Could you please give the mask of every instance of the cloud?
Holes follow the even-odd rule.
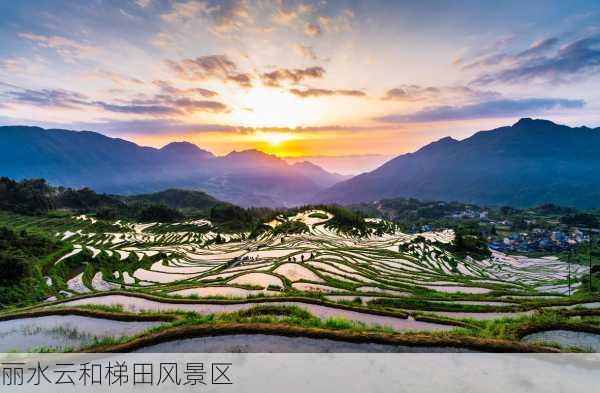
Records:
[[[253,18],[250,11],[250,7],[247,0],[231,0],[227,1],[220,1],[218,6],[214,8],[211,14],[213,18],[214,22],[212,30],[218,33],[228,33],[241,30],[253,23]]]
[[[215,124],[190,123],[171,118],[166,119],[160,118],[147,118],[127,120],[121,120],[106,118],[95,122],[80,122],[68,125],[59,125],[63,128],[70,128],[77,127],[78,129],[97,130],[108,133],[126,135],[156,135],[183,134],[213,132],[236,132],[237,128],[232,126]]]
[[[271,22],[277,26],[283,26],[295,29],[302,32],[309,37],[316,37],[329,32],[339,32],[349,30],[354,16],[353,10],[347,9],[341,9],[331,14],[332,7],[327,7],[325,2],[314,2],[310,3],[296,2],[291,7],[290,2],[280,1],[276,2],[276,7],[270,18]],[[325,8],[328,12],[328,15],[321,13]]]
[[[163,23],[160,27],[160,31],[152,38],[152,43],[164,49],[178,47],[181,41],[185,40],[203,30],[210,32],[221,38],[231,39],[232,35],[243,41],[258,34],[263,37],[266,33],[270,34],[283,28],[292,29],[312,37],[318,36],[330,32],[338,32],[350,30],[354,14],[352,10],[344,8],[340,9],[339,5],[313,1],[287,0],[266,1],[260,0],[171,0],[166,2],[166,10],[160,15],[160,19]]]
[[[212,0],[202,1],[190,0],[188,1],[173,1],[173,7],[160,16],[163,21],[175,26],[180,25],[199,20],[206,20],[210,22],[209,31],[219,34],[238,31],[253,23],[253,19],[249,5],[247,0]]]
[[[337,15],[333,17],[326,15],[316,15],[315,19],[306,23],[304,26],[304,33],[311,37],[319,36],[326,32],[338,32],[347,31],[351,29],[352,21],[354,17],[354,12],[349,9],[344,9]]]
[[[432,97],[436,97],[440,94],[440,89],[435,87],[422,87],[418,85],[402,85],[402,86],[388,90],[385,95],[382,99],[387,100],[410,101],[417,101]]]
[[[465,56],[459,57],[454,60],[454,64],[458,65],[467,63],[468,62],[473,63],[479,61],[483,59],[490,58],[496,55],[500,49],[504,49],[514,41],[515,37],[516,36],[511,34],[500,36],[493,39],[478,43],[475,53],[469,56]],[[468,69],[469,65],[468,64],[463,67]]]
[[[141,114],[157,116],[176,115],[189,115],[197,112],[224,113],[230,111],[226,105],[220,102],[209,100],[201,100],[188,97],[175,97],[165,94],[159,94],[146,99],[120,100],[113,102],[107,102],[99,100],[91,100],[85,95],[71,91],[56,89],[43,89],[39,90],[23,89],[7,84],[1,85],[10,90],[0,93],[7,99],[4,103],[13,103],[31,105],[38,107],[77,109],[84,107],[97,107],[109,112],[132,114]]]
[[[305,58],[309,60],[315,61],[319,59],[318,58],[312,47],[299,44],[295,44],[297,45],[293,45],[293,49],[300,55]]]
[[[236,64],[224,55],[212,55],[210,56],[204,56],[193,59],[189,58],[184,59],[178,63],[173,61],[168,61],[169,66],[178,73],[178,75],[184,79],[205,79],[216,76],[223,78],[235,71],[237,68]]]
[[[161,31],[156,34],[150,41],[155,46],[164,50],[171,50],[174,48],[178,48],[178,40],[174,37],[173,32],[169,31]]]
[[[171,24],[182,24],[194,19],[202,15],[210,14],[215,9],[206,2],[190,0],[192,1],[174,1],[171,10],[160,15],[160,18],[164,21]]]
[[[465,101],[469,102],[494,99],[500,97],[499,93],[491,91],[478,90],[467,86],[447,86],[435,87],[433,86],[425,87],[418,85],[402,85],[398,87],[388,90],[382,99],[385,100],[409,102],[428,101]]]
[[[206,100],[195,100],[187,98],[180,98],[176,99],[171,99],[167,101],[180,112],[182,111],[187,113],[202,112],[223,113],[229,111],[227,106],[221,102]]]
[[[504,99],[488,101],[461,106],[442,106],[430,107],[410,114],[394,115],[390,115],[378,118],[375,120],[390,123],[429,122],[459,120],[511,117],[535,114],[551,110],[560,109],[577,109],[582,108],[585,104],[583,100],[578,100],[547,98],[530,98],[526,99]]]
[[[284,2],[281,2],[275,11],[271,18],[274,23],[279,25],[291,27],[301,18],[305,15],[313,11],[313,7],[311,5],[302,3],[298,4],[295,8],[286,8]]]
[[[137,134],[144,135],[148,134],[159,135],[201,133],[211,132],[234,133],[247,135],[259,132],[304,133],[328,133],[332,132],[343,133],[351,133],[370,132],[376,130],[389,130],[394,131],[401,130],[405,130],[404,126],[393,124],[388,125],[366,126],[326,125],[327,126],[309,127],[243,127],[225,124],[214,124],[190,123],[174,119],[165,119],[147,118],[149,119],[122,120],[104,119],[100,122],[90,123],[78,123],[78,128],[93,129],[102,129],[103,131],[116,132],[124,134]]]
[[[513,63],[497,71],[486,73],[475,79],[472,83],[482,85],[497,83],[508,83],[512,84],[530,82],[534,80],[555,83],[565,83],[574,78],[589,75],[600,71],[600,34],[574,41],[559,48],[557,52],[549,56],[540,55],[540,52],[544,52],[555,45],[557,41],[547,40],[521,53],[515,57]]]
[[[481,68],[486,68],[494,66],[508,66],[526,60],[536,58],[551,50],[557,46],[560,40],[558,37],[551,37],[545,39],[537,40],[532,43],[529,48],[513,54],[506,52],[497,52],[489,54],[489,49],[486,55],[476,56],[474,60],[462,67],[465,70]],[[506,46],[512,39],[512,38],[501,45],[502,46]],[[464,61],[462,60],[456,62],[457,64]]]
[[[523,51],[516,55],[518,58],[538,56],[554,48],[558,43],[559,39],[555,37],[545,39],[536,41],[527,49]]]
[[[109,118],[101,119],[97,122],[76,123],[75,125],[60,125],[63,127],[76,127],[80,129],[102,130],[104,132],[109,132],[132,135],[160,135],[200,133],[213,132],[234,133],[246,135],[260,132],[304,133],[335,132],[361,132],[385,129],[395,130],[402,129],[403,126],[395,125],[389,125],[373,127],[357,126],[331,125],[315,127],[244,127],[226,124],[216,124],[190,123],[177,119],[167,118],[148,118],[125,120],[111,119]]]
[[[312,23],[306,23],[304,27],[304,33],[309,36],[311,37],[315,37],[321,35],[323,31],[322,30],[319,24],[314,23],[310,22]]]
[[[225,55],[211,55],[198,57],[194,59],[188,58],[182,60],[178,62],[171,60],[166,60],[166,64],[179,78],[192,81],[202,81],[210,79],[218,79],[224,81],[230,81],[235,82],[244,87],[251,87],[251,78],[249,74],[239,72],[236,64]]]
[[[153,0],[135,0],[135,2],[138,6],[142,8],[146,8],[152,5]]]
[[[22,89],[20,90],[12,90],[4,92],[2,95],[9,99],[9,103],[16,103],[47,107],[56,108],[75,108],[79,106],[87,104],[87,97],[82,94],[70,91],[58,89],[43,89],[39,90],[27,89]],[[16,89],[16,86],[6,85]]]
[[[353,11],[349,9],[343,9],[337,16],[333,17],[322,15],[321,14],[318,18],[319,23],[325,31],[330,32],[336,32],[347,31],[351,29],[351,24],[354,17]]]
[[[495,66],[500,64],[506,61],[507,63],[513,59],[510,55],[503,53],[497,53],[481,58],[476,61],[470,63],[463,66],[463,70],[466,70],[479,68],[483,68],[491,66]]]
[[[262,82],[267,86],[274,87],[280,87],[282,82],[289,82],[293,84],[297,84],[308,78],[318,79],[323,77],[326,71],[321,67],[315,66],[303,69],[288,69],[282,68],[261,75]]]
[[[34,75],[42,73],[47,67],[47,61],[39,55],[32,55],[34,56],[22,57],[11,57],[0,60],[0,71],[4,72],[9,75],[14,76],[15,74]]]
[[[227,80],[235,82],[241,86],[247,88],[252,87],[252,79],[249,73],[239,73],[237,74],[232,74],[227,77]]]
[[[120,86],[124,86],[130,84],[140,85],[145,83],[143,81],[137,78],[130,77],[116,72],[107,70],[97,70],[90,73],[89,75],[94,78],[107,79],[114,83],[116,85]]]
[[[365,97],[366,93],[362,91],[358,90],[336,90],[322,89],[310,88],[305,90],[295,89],[291,89],[290,92],[295,95],[304,98],[312,97],[331,96],[342,96],[361,97]]]
[[[175,98],[165,95],[157,95],[152,98],[144,100],[136,100],[114,103],[108,103],[100,101],[93,102],[92,104],[100,107],[105,110],[110,112],[134,114],[141,114],[162,116],[169,115],[187,115],[199,112],[220,113],[228,112],[227,106],[220,102],[208,100],[198,100],[190,98]]]
[[[175,87],[169,82],[161,80],[156,80],[151,82],[160,89],[163,94],[174,95],[196,95],[208,98],[211,98],[218,95],[218,93],[214,91],[202,88],[183,88],[185,89]]]
[[[108,103],[100,101],[97,101],[92,104],[100,107],[105,110],[111,112],[133,114],[160,115],[170,115],[178,113],[176,109],[169,106],[163,105],[151,105],[147,104],[143,105],[128,104],[130,105]]]
[[[92,46],[80,43],[65,37],[54,35],[42,35],[29,32],[23,32],[18,34],[20,38],[28,40],[35,43],[38,47],[52,49],[56,51],[63,58],[68,61],[72,61],[79,58],[84,58],[93,53],[97,52],[97,48]]]

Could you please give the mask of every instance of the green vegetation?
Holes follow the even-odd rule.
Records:
[[[338,206],[324,206],[322,208],[335,216],[327,222],[326,226],[334,228],[344,233],[360,236],[367,233],[367,225],[362,214],[349,209]]]
[[[395,198],[393,199],[383,199],[377,204],[362,204],[350,206],[354,209],[370,216],[381,217],[391,220],[400,226],[403,231],[413,231],[424,225],[440,224],[433,227],[438,228],[447,228],[452,221],[447,219],[451,214],[468,209],[472,205],[454,202],[421,201],[413,198]]]
[[[187,218],[209,218],[227,231],[251,230],[259,224],[261,216],[268,214],[264,209],[244,209],[237,206],[221,202],[203,192],[172,189],[161,192],[127,197],[99,194],[88,188],[78,190],[60,187],[52,187],[43,179],[16,181],[3,177],[0,181],[0,210],[29,215],[41,215],[52,214],[57,209],[65,209],[75,213],[87,213],[104,220],[127,220],[145,222],[163,222],[167,223],[181,221]]]
[[[488,248],[487,243],[479,231],[471,226],[466,226],[462,225],[455,228],[455,238],[448,250],[460,257],[470,256],[473,258],[481,260],[490,257],[491,253]]]
[[[22,214],[32,214],[45,213],[54,207],[54,203],[50,195],[52,190],[45,181],[40,179],[34,180],[26,180],[19,182],[14,181],[3,176],[0,180],[0,209]]]
[[[502,312],[508,315],[599,300],[595,294],[587,292],[585,269],[573,266],[573,285],[583,283],[571,298],[556,293],[567,287],[567,264],[549,259],[527,261],[526,266],[502,258],[489,260],[488,240],[492,236],[502,236],[513,227],[529,227],[533,219],[556,225],[576,218],[576,211],[549,205],[525,211],[506,207],[486,210],[496,223],[478,218],[483,209],[461,204],[440,205],[412,200],[396,201],[406,217],[391,221],[374,217],[395,204],[384,201],[368,206],[379,213],[337,206],[305,206],[286,210],[248,209],[210,199],[205,195],[173,189],[160,196],[117,197],[100,195],[90,190],[71,190],[48,187],[44,182],[7,182],[0,212],[0,302],[5,316],[9,310],[42,310],[42,306],[67,302],[66,297],[99,297],[105,294],[133,295],[146,301],[193,304],[269,303],[236,312],[210,316],[178,312],[168,328],[200,329],[237,326],[300,332],[330,332],[393,334],[389,328],[364,325],[357,320],[321,319],[309,313],[301,304],[315,304],[361,314],[402,319],[409,314],[417,321],[461,327],[451,334],[465,339],[482,338],[514,340],[527,325],[544,326],[545,321],[576,326],[563,311],[547,315],[485,321],[474,313]],[[86,312],[110,313],[135,320],[123,307],[85,306]],[[417,228],[421,233],[401,233],[412,214],[431,228]],[[580,315],[579,325],[594,329],[596,315]],[[600,268],[592,267],[592,290],[600,290]],[[97,345],[128,343],[137,338],[100,339]],[[584,264],[588,249],[580,243],[573,258]],[[44,205],[38,201],[48,201],[48,207],[17,214],[27,206]],[[456,214],[455,208],[471,209],[467,218]],[[196,295],[172,295],[200,287]],[[427,333],[428,340],[436,340],[445,333]],[[50,296],[57,298],[55,303],[40,303]],[[596,240],[592,245],[592,257],[596,258]],[[270,303],[297,302],[297,306]],[[159,222],[153,225],[142,225],[138,222]],[[454,232],[432,230],[451,228]],[[499,224],[510,216],[510,223]],[[552,293],[556,298],[541,297]]]
[[[65,245],[41,236],[30,234],[23,230],[18,232],[6,227],[0,227],[0,308],[9,304],[22,305],[43,300],[47,292],[47,288],[42,278],[43,272],[52,260],[52,256],[65,250]]]
[[[574,213],[565,215],[560,218],[561,223],[565,224],[565,225],[581,227],[588,228],[599,228],[599,221],[596,215],[586,213]]]
[[[164,191],[148,194],[143,194],[123,198],[129,202],[148,202],[169,207],[175,209],[181,209],[191,211],[200,211],[207,210],[221,202],[204,192],[198,191],[175,189],[168,189]]]
[[[290,305],[257,305],[257,306],[235,312],[215,314],[198,314],[191,312],[150,313],[134,314],[115,308],[98,307],[58,308],[48,311],[32,311],[18,315],[20,317],[32,317],[46,315],[79,315],[125,321],[165,321],[160,325],[149,329],[134,336],[96,338],[82,350],[89,351],[117,351],[129,350],[158,343],[167,340],[174,340],[204,335],[254,333],[296,335],[356,342],[377,342],[394,345],[447,346],[462,348],[475,348],[485,351],[555,351],[551,347],[517,342],[524,335],[536,331],[559,328],[600,333],[600,319],[596,316],[586,317],[585,322],[569,320],[570,315],[577,312],[548,311],[530,316],[515,318],[506,318],[489,321],[478,321],[472,320],[447,332],[423,332],[416,334],[409,332],[401,334],[385,326],[369,325],[338,317],[320,319],[301,307]],[[61,330],[60,334],[76,337],[82,333],[75,330]],[[57,349],[41,347],[37,351],[53,352]],[[414,315],[419,320],[427,320],[425,316]],[[61,352],[74,350],[61,348]],[[4,318],[12,318],[17,316],[4,316]]]
[[[272,230],[273,235],[283,234],[284,235],[307,233],[309,230],[308,226],[302,222],[296,221],[286,221]]]
[[[251,213],[251,211],[231,204],[222,203],[211,207],[209,214],[209,219],[221,228],[230,231],[241,231],[253,229],[258,223],[255,217]]]
[[[182,220],[184,218],[182,214],[176,210],[163,205],[151,205],[142,209],[139,214],[139,222],[153,222],[170,223]]]

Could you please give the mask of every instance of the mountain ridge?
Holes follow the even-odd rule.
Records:
[[[45,178],[52,184],[75,188],[89,187],[101,192],[127,195],[149,193],[171,188],[184,188],[205,191],[219,199],[243,206],[259,206],[284,207],[303,203],[324,187],[280,158],[257,151],[233,152],[225,156],[217,156],[189,142],[174,142],[160,148],[144,147],[123,139],[109,137],[93,131],[77,131],[24,126],[0,126],[0,175],[16,179]]]
[[[411,197],[428,200],[458,201],[481,204],[525,207],[546,203],[577,207],[600,207],[600,179],[597,175],[600,170],[600,128],[570,127],[545,120],[523,118],[511,126],[500,127],[492,130],[480,131],[461,141],[445,138],[427,145],[412,153],[401,155],[387,162],[375,170],[337,184],[322,192],[315,198],[316,202],[354,203],[371,201],[393,197]]]

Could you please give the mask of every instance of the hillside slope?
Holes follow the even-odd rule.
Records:
[[[413,153],[401,155],[389,161],[374,171],[357,176],[319,193],[315,200],[321,202],[353,203],[395,197],[412,197],[428,200],[460,201],[471,203],[523,207],[550,203],[583,208],[600,207],[600,130],[583,127],[572,128],[545,120],[536,120],[525,118],[512,125],[488,131],[481,131],[462,141],[446,138],[430,144]]]
[[[36,127],[7,126],[0,128],[0,175],[16,179],[44,178],[54,185],[77,188],[89,187],[100,192],[127,195],[153,192],[170,188],[181,188],[205,191],[219,199],[243,206],[289,206],[304,203],[315,193],[324,188],[321,178],[314,178],[300,168],[288,165],[283,159],[254,150],[234,152],[222,157],[217,157],[193,144],[185,142],[174,142],[160,149],[143,147],[131,142],[88,131],[48,130]]]

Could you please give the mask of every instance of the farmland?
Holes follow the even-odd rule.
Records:
[[[594,338],[600,329],[597,298],[576,290],[586,269],[578,264],[570,266],[574,296],[567,296],[569,265],[554,258],[526,258],[494,252],[490,258],[459,257],[451,251],[455,235],[452,230],[414,234],[403,234],[395,224],[378,218],[365,218],[361,232],[340,224],[331,211],[315,209],[298,209],[265,222],[261,232],[223,232],[208,219],[166,223],[141,223],[119,220],[103,220],[82,214],[70,216],[23,216],[5,212],[0,219],[18,230],[49,234],[60,246],[58,252],[39,268],[38,287],[45,295],[43,300],[5,307],[0,315],[0,331],[15,334],[14,347],[3,350],[115,350],[135,350],[163,342],[217,335],[226,337],[217,341],[194,341],[200,352],[205,344],[226,351],[248,334],[267,342],[265,350],[286,351],[290,344],[272,336],[300,336],[343,343],[379,343],[384,347],[331,346],[342,351],[396,351],[406,347],[426,351],[465,350],[540,351],[557,350],[556,346],[542,346],[541,341],[519,338],[545,330],[583,331]],[[255,350],[261,345],[248,343],[247,350]],[[107,326],[101,332],[85,326]],[[320,346],[307,340],[306,349]],[[52,315],[62,315],[61,319],[49,321]],[[69,339],[55,339],[62,334]]]

